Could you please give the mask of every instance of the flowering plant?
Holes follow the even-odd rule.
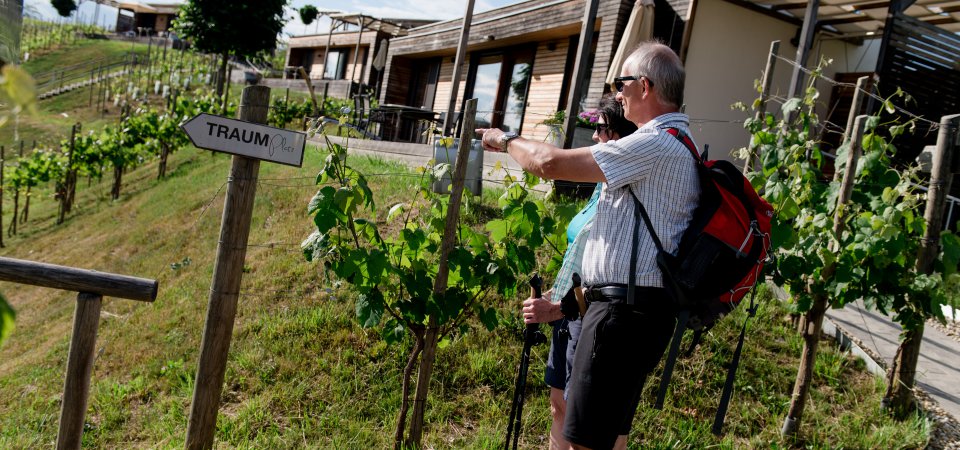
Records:
[[[590,128],[595,128],[600,116],[600,111],[596,109],[590,110],[583,111],[578,114],[577,121],[577,125]]]

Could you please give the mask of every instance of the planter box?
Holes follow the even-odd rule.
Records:
[[[456,163],[456,159],[458,152],[459,140],[455,140],[449,149],[445,147],[438,142],[434,142],[434,148],[433,153],[435,164],[448,163],[451,165],[450,171],[440,179],[433,183],[433,193],[449,194],[451,189],[452,175]],[[465,188],[470,190],[472,194],[480,196],[482,188],[483,152],[481,141],[477,139],[472,139],[472,147],[469,153],[465,178]]]
[[[588,199],[592,194],[596,183],[588,182],[576,182],[561,180],[554,181],[554,188],[557,195],[565,197],[570,197],[580,199]],[[579,126],[574,128],[574,134],[571,148],[577,148],[588,147],[595,144],[592,138],[595,129]]]

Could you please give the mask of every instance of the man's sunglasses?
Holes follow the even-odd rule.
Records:
[[[648,77],[644,75],[639,75],[635,76],[630,76],[616,77],[614,80],[614,86],[617,92],[622,92],[624,87],[624,81],[639,80],[643,78],[646,78],[650,86],[654,85],[653,81]]]

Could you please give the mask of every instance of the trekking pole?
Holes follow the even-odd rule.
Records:
[[[524,344],[521,357],[521,361],[518,370],[508,427],[507,438],[503,449],[507,450],[511,449],[511,436],[512,438],[512,448],[517,450],[521,426],[524,397],[531,347],[546,342],[546,338],[539,328],[539,324],[533,323],[526,325],[524,332]],[[536,273],[530,280],[533,298],[541,297],[542,280]]]

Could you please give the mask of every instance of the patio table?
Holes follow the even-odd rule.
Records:
[[[438,114],[434,111],[422,108],[404,105],[394,104],[382,104],[377,108],[371,109],[370,113],[371,117],[376,117],[381,126],[379,132],[382,140],[386,131],[390,131],[392,135],[390,140],[396,142],[403,138],[408,142],[412,142],[419,141],[418,136],[418,127],[416,126],[424,121],[436,122]],[[392,125],[391,130],[385,130],[383,125],[389,123]]]

